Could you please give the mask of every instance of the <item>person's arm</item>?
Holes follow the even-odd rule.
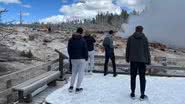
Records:
[[[146,54],[148,58],[148,60],[147,64],[150,65],[151,63],[151,58],[149,45],[148,39],[146,37],[146,53],[148,54]]]
[[[127,41],[126,52],[126,62],[129,63],[129,59],[130,49],[130,39],[129,37]]]
[[[67,48],[69,57],[70,59],[71,53],[71,39],[70,41],[69,39]]]
[[[103,43],[104,48],[105,47],[109,47],[109,42],[110,44],[108,37],[105,37]]]
[[[86,41],[84,41],[84,45],[83,49],[84,57],[87,62],[88,59],[88,49]]]
[[[108,38],[108,44],[109,48],[113,49],[114,47],[113,43],[113,39],[112,38]]]
[[[92,38],[93,43],[97,42],[96,41],[94,37],[92,37]]]

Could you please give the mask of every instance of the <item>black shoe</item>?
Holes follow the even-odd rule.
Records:
[[[131,98],[135,97],[135,95],[136,94],[132,93],[130,95]]]
[[[114,74],[113,77],[116,77],[117,75],[118,74]]]
[[[141,95],[140,98],[141,102],[142,101],[146,99],[147,99],[149,98],[145,95]]]
[[[76,88],[76,93],[79,93],[83,91],[83,88]]]
[[[108,75],[106,74],[108,73],[104,73],[104,76]]]
[[[135,94],[133,93],[131,93],[130,96],[132,99],[135,99]]]
[[[73,92],[73,87],[71,85],[68,90],[70,93]]]

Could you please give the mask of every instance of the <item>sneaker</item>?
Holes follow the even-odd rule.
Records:
[[[132,93],[130,94],[130,98],[134,100],[135,99],[135,95],[136,94]]]
[[[76,93],[79,93],[83,91],[83,88],[76,88]]]
[[[149,98],[145,95],[141,95],[140,98],[141,102],[142,101],[146,99],[147,99]]]
[[[113,77],[116,77],[117,75],[118,74],[114,74]]]
[[[73,92],[73,87],[71,85],[68,90],[70,93]]]
[[[132,93],[130,95],[132,98],[136,96],[134,95],[136,94]]]
[[[106,74],[108,73],[104,73],[104,76],[108,75]]]

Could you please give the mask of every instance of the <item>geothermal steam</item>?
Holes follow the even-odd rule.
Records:
[[[140,25],[144,26],[144,32],[151,42],[152,41],[163,42],[168,45],[172,46],[181,47],[185,48],[185,12],[184,14],[185,6],[185,0],[151,0],[151,1],[147,7],[147,9],[139,16],[133,16],[130,18],[129,25],[128,25],[126,33],[123,35],[126,36],[130,35],[134,32],[135,26]]]

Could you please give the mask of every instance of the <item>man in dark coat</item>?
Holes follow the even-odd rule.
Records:
[[[106,36],[103,42],[103,44],[105,51],[105,57],[104,72],[104,76],[108,75],[107,74],[108,69],[108,65],[109,59],[111,59],[113,68],[113,77],[116,77],[117,76],[116,69],[115,57],[114,50],[113,40],[112,35],[113,37],[114,33],[111,29],[108,34]]]
[[[86,70],[87,68],[87,72],[89,72],[89,74],[92,74],[92,70],[93,71],[95,66],[94,65],[94,55],[95,53],[94,48],[94,44],[96,41],[92,35],[91,37],[91,35],[87,30],[84,37],[83,37],[86,41],[88,49],[88,57],[89,55],[88,59],[87,64]]]
[[[145,78],[146,64],[151,64],[150,56],[149,45],[147,37],[144,35],[143,31],[143,27],[141,26],[137,26],[136,28],[136,32],[131,36],[128,39],[126,51],[126,60],[129,64],[130,61],[130,65],[131,83],[131,95],[129,95],[133,98],[135,97],[135,93],[136,81],[137,72],[139,72],[140,80],[140,88],[141,94],[140,99],[142,100],[146,98],[147,96],[145,94],[146,79]]]
[[[68,43],[68,53],[71,60],[72,66],[72,73],[71,82],[69,90],[70,93],[71,91],[72,93],[75,82],[77,74],[78,75],[77,79],[76,92],[80,92],[83,91],[83,88],[80,88],[83,78],[86,65],[85,63],[88,59],[88,50],[86,42],[83,38],[82,36],[83,30],[82,28],[78,28],[76,33],[73,34]]]

